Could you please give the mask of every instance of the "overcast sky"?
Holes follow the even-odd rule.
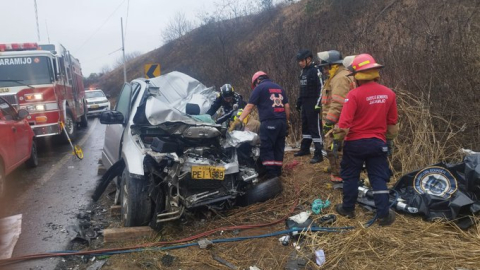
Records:
[[[84,76],[88,77],[90,73],[98,72],[107,65],[111,67],[122,55],[122,51],[113,52],[121,48],[121,41],[120,18],[123,17],[124,28],[126,32],[126,53],[137,51],[144,53],[159,47],[162,45],[161,32],[172,19],[176,13],[181,12],[191,19],[196,20],[200,14],[214,11],[217,0],[37,0],[38,20],[40,32],[40,37],[42,42],[60,42],[81,62]],[[35,16],[34,0],[11,0],[9,9],[3,8],[0,17],[0,43],[29,42],[38,42],[36,21]]]

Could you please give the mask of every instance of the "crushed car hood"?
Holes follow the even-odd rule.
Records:
[[[211,106],[216,97],[216,93],[213,87],[208,88],[195,79],[185,74],[175,71],[150,80],[150,85],[160,88],[156,95],[148,97],[146,101],[144,110],[137,110],[137,113],[145,113],[145,117],[151,125],[158,125],[167,122],[181,122],[194,125],[201,124],[207,124],[185,113],[187,104],[194,104],[198,105],[200,115],[205,114]]]

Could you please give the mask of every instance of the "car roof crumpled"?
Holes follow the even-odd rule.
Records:
[[[175,71],[149,80],[150,84],[159,88],[159,93],[156,97],[148,97],[145,108],[145,115],[151,125],[158,125],[167,122],[183,122],[189,124],[206,124],[206,123],[192,117],[185,113],[187,104],[198,104],[200,111],[200,115],[205,114],[211,106],[217,96],[214,87],[208,88],[197,80],[183,73]]]

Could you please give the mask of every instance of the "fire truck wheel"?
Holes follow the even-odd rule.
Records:
[[[38,166],[38,162],[37,149],[36,143],[33,139],[32,144],[31,153],[30,157],[26,162],[27,167],[33,168]]]
[[[88,110],[85,104],[84,106],[84,114],[81,116],[81,120],[80,125],[82,128],[86,128],[88,125],[87,110]]]
[[[73,141],[74,141],[76,137],[76,134],[77,124],[73,116],[72,112],[68,109],[66,114],[65,125],[65,129],[67,132],[68,136],[72,142]],[[64,133],[63,136],[64,136],[66,141],[68,141]]]

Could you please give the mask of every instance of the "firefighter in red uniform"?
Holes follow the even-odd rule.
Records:
[[[284,151],[285,145],[285,138],[287,134],[288,123],[290,116],[290,107],[288,102],[288,98],[284,89],[270,80],[267,74],[262,71],[258,71],[252,77],[252,93],[249,100],[240,117],[235,122],[236,125],[241,124],[255,106],[257,106],[260,120],[260,158],[267,171],[267,179],[280,176],[283,164]]]
[[[389,142],[398,135],[396,95],[392,90],[378,83],[379,71],[383,66],[377,63],[370,54],[360,54],[354,58],[352,65],[353,72],[351,74],[355,79],[358,87],[349,92],[345,101],[338,125],[333,131],[335,143],[340,143],[344,138],[343,157],[341,163],[341,176],[343,180],[343,203],[336,205],[336,210],[339,214],[350,218],[354,217],[355,204],[357,200],[359,179],[363,164],[365,163],[371,185],[373,189],[374,199],[377,210],[377,219],[380,226],[389,226],[395,221],[395,212],[389,209],[389,191],[386,184],[390,177],[387,155],[389,151]]]

